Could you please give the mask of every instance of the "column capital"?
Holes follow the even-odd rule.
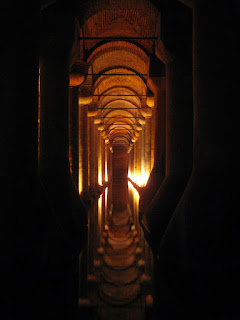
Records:
[[[69,82],[70,87],[78,86],[82,84],[86,79],[87,71],[88,71],[88,67],[86,62],[75,62],[70,68],[70,84]]]
[[[147,84],[153,93],[156,93],[157,90],[165,90],[166,85],[165,84],[165,79],[166,69],[164,63],[154,55],[152,55],[149,60],[148,71],[148,75]]]
[[[152,108],[147,105],[148,104],[143,104],[141,110],[140,110],[142,115],[144,118],[148,118],[152,117]]]
[[[166,77],[149,77],[147,80],[147,84],[150,89],[154,92],[154,96],[157,92],[161,91],[165,91],[166,89]]]
[[[79,105],[88,105],[92,102],[93,98],[93,88],[90,86],[83,85],[79,87]]]

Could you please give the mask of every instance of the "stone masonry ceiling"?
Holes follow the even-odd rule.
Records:
[[[88,75],[83,85],[91,87],[93,92],[93,103],[98,106],[98,113],[96,117],[99,119],[99,124],[102,135],[109,142],[111,146],[119,144],[126,147],[128,149],[132,142],[137,140],[141,126],[139,119],[145,120],[140,110],[146,106],[146,97],[148,92],[147,83],[149,56],[154,51],[154,37],[157,37],[156,30],[158,30],[160,18],[159,12],[150,1],[143,0],[137,1],[111,1],[88,1],[86,6],[82,5],[84,14],[84,18],[79,19],[80,25],[80,47],[85,49],[81,50],[80,59],[85,60],[88,65]]]

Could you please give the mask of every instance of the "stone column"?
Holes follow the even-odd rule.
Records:
[[[147,174],[149,174],[150,176],[151,168],[151,119],[149,116],[145,121],[145,167]]]
[[[192,168],[192,126],[193,118],[192,111],[193,107],[192,94],[192,72],[191,43],[190,32],[186,33],[186,44],[180,43],[176,35],[169,38],[169,45],[174,56],[166,65],[166,164],[165,177],[160,186],[154,198],[145,211],[143,219],[143,223],[150,231],[150,240],[152,248],[156,253],[160,247],[160,242],[175,209],[183,193],[189,179]],[[187,27],[191,28],[191,20],[188,15],[189,20],[180,27],[182,33]],[[153,76],[149,81],[156,82]],[[173,12],[173,16],[177,16],[177,12]],[[154,147],[158,151],[161,146]],[[155,129],[158,133],[159,126]],[[160,141],[161,137],[157,139]]]
[[[88,199],[89,197],[88,175],[88,106],[86,105],[79,105],[79,181],[79,191],[83,199]]]
[[[71,178],[68,154],[69,141],[68,140],[68,114],[69,92],[69,56],[73,41],[74,27],[74,18],[69,14],[65,14],[57,6],[50,10],[42,13],[41,46],[41,57],[40,61],[41,73],[41,83],[40,87],[41,93],[41,113],[40,148],[39,165],[41,177],[47,192],[58,222],[68,235],[68,241],[73,251],[81,249],[82,244],[86,241],[87,231],[87,222],[85,209]],[[60,254],[70,254],[67,244]]]
[[[138,222],[139,220],[139,194],[137,190],[135,188],[133,191],[133,211],[134,223],[138,232],[139,236],[140,234],[140,226]],[[140,139],[138,139],[134,144],[134,174],[135,172],[137,174],[137,178],[140,174]]]
[[[79,115],[78,94],[78,87],[70,87],[69,116],[69,157],[71,168],[72,178],[77,190],[79,190],[79,133],[78,135],[79,129]]]
[[[231,6],[230,11],[226,11],[225,3],[217,1],[196,1],[193,5],[193,78],[194,112],[193,171],[187,187],[176,209],[162,241],[159,254],[161,264],[159,270],[164,278],[159,285],[162,289],[161,304],[158,308],[165,308],[165,314],[175,317],[180,315],[186,319],[191,319],[196,309],[200,310],[198,318],[203,318],[207,311],[211,319],[228,318],[240,318],[237,297],[234,293],[238,287],[236,280],[238,276],[237,266],[240,258],[236,254],[239,241],[238,225],[236,216],[239,211],[239,202],[236,190],[233,186],[235,178],[230,174],[240,172],[235,163],[237,155],[235,151],[234,124],[233,113],[228,109],[230,97],[235,98],[237,93],[235,67],[235,50],[234,31],[236,27],[236,22],[233,18],[237,5]],[[169,304],[163,304],[170,299],[175,307],[174,313]],[[163,292],[168,287],[168,298]],[[227,83],[221,79],[228,79]]]
[[[93,117],[88,120],[90,121],[89,134],[90,135],[89,140],[89,158],[90,176],[90,194],[92,197],[95,187],[95,168],[96,160],[94,154],[95,156],[95,133],[94,128],[95,126]]]
[[[98,125],[95,124],[94,127],[95,146],[94,153],[95,164],[94,167],[95,175],[94,188],[94,192],[97,197],[98,195],[98,191],[97,193],[98,187],[98,154],[99,146],[98,142],[100,133],[99,133],[98,129]]]
[[[166,104],[165,85],[165,81],[164,77],[157,77],[148,80],[149,85],[154,93],[154,110],[155,108],[153,119],[154,123],[153,125],[155,133],[154,146],[154,164],[148,182],[146,186],[141,194],[140,201],[140,219],[151,201],[154,197],[164,178],[165,174],[165,157],[166,139],[165,118]]]
[[[159,262],[161,241],[165,231],[176,207],[183,193],[189,178],[192,166],[192,90],[191,27],[191,9],[185,9],[183,5],[179,3],[170,3],[165,7],[163,5],[161,19],[161,35],[165,44],[164,51],[159,55],[165,57],[161,60],[166,64],[166,136],[166,156],[165,164],[166,166],[165,175],[155,196],[144,212],[142,223],[146,238],[154,254],[153,281],[154,310],[156,319],[162,317],[161,308],[165,308],[164,303],[174,308],[172,303],[167,301],[168,288],[164,273]],[[159,75],[156,67],[151,69],[151,61],[150,64],[150,83],[155,84]],[[155,57],[152,64],[158,64]],[[176,29],[176,21],[179,21],[178,26]],[[168,317],[167,312],[163,317]],[[156,144],[155,149],[159,150]],[[174,298],[172,295],[169,301]],[[161,64],[158,69],[161,70]],[[171,269],[171,265],[169,265],[169,270]],[[156,131],[160,128],[156,127]],[[176,281],[176,289],[178,284]],[[184,40],[182,36],[184,33]]]
[[[105,185],[105,140],[104,140],[101,135],[101,152],[102,170],[102,180],[103,180],[102,184]],[[103,189],[102,200],[102,211],[101,228],[101,234],[105,229],[105,188]]]
[[[1,216],[0,220],[1,250],[1,285],[0,294],[2,298],[1,313],[13,319],[17,318],[20,314],[25,318],[32,318],[39,302],[42,306],[41,288],[43,263],[43,254],[47,224],[48,208],[41,189],[38,177],[38,74],[39,70],[38,43],[38,38],[40,6],[38,1],[30,3],[26,1],[13,3],[8,1],[1,3],[1,79],[1,94],[0,139],[1,157],[0,164]],[[16,300],[16,292],[19,292],[19,296]]]

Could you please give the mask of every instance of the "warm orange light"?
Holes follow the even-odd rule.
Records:
[[[79,194],[81,194],[83,190],[83,181],[82,176],[82,172],[80,169],[79,174]]]
[[[139,195],[138,191],[137,190],[132,184],[129,180],[128,183],[128,187],[131,193],[132,191],[133,195],[135,201],[139,201],[140,196]]]
[[[102,170],[101,166],[99,166],[98,171],[98,184],[101,185],[102,185],[103,180],[102,177]]]
[[[144,187],[147,183],[149,176],[149,174],[144,170],[142,170],[141,173],[137,173],[135,170],[133,175],[129,170],[128,174],[128,177],[140,187]]]
[[[105,161],[105,182],[108,182],[108,173],[107,162],[107,158]]]
[[[100,229],[101,232],[101,227],[102,213],[102,209],[103,195],[101,195],[98,200],[98,225]]]

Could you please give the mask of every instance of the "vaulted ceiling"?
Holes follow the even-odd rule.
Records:
[[[147,106],[147,96],[153,95],[147,86],[149,63],[149,56],[155,52],[155,40],[160,38],[160,13],[151,0],[85,0],[81,1],[69,0],[61,7],[73,11],[79,25],[77,38],[79,51],[74,63],[83,62],[87,64],[87,76],[80,89],[92,93],[93,97],[90,109],[98,109],[96,120],[104,138],[112,146],[121,145],[128,149],[138,138],[145,116],[151,114],[150,107]],[[42,10],[58,2],[53,0],[41,0]]]
[[[83,86],[89,86],[93,88],[93,99],[92,103],[98,106],[98,114],[97,116],[102,135],[113,146],[120,145],[128,148],[135,142],[139,135],[144,118],[142,110],[148,108],[146,104],[146,99],[149,92],[147,85],[147,80],[149,57],[154,51],[154,39],[159,34],[160,16],[158,11],[151,2],[146,0],[137,1],[88,1],[88,5],[84,8],[84,14],[79,20],[81,24],[80,35],[80,47],[85,48],[81,52],[80,59],[85,60],[88,65],[88,76]]]

